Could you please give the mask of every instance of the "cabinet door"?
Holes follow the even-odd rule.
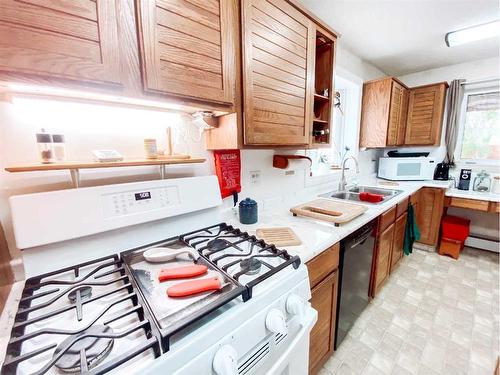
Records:
[[[146,91],[156,92],[226,104],[232,104],[234,100],[235,62],[236,51],[234,46],[235,4],[230,0],[211,0],[207,1],[193,0],[138,0],[138,24],[144,87]]]
[[[382,79],[365,83],[363,87],[359,146],[362,147],[386,147],[388,139],[388,125],[390,109],[391,95],[391,91],[393,80],[389,77]]]
[[[425,188],[420,189],[419,196],[419,204],[417,216],[417,223],[421,233],[421,238],[419,242],[429,245],[436,246],[438,239],[441,219],[443,211],[444,201],[444,189],[423,187]]]
[[[318,311],[318,319],[310,334],[310,342],[309,363],[310,375],[319,371],[322,365],[329,357],[333,350],[334,342],[334,337],[336,321],[337,301],[338,277],[338,271],[332,273],[313,289],[311,293],[312,294],[311,303],[312,307]]]
[[[407,220],[407,214],[405,213],[398,218],[395,223],[394,236],[393,244],[392,248],[391,261],[390,271],[391,274],[394,268],[403,256],[403,250],[406,224]]]
[[[374,292],[373,296],[377,293],[387,278],[389,274],[390,270],[390,260],[393,242],[395,224],[393,223],[380,234],[377,241],[377,245],[375,273],[374,288]]]
[[[315,31],[312,22],[285,0],[242,0],[243,64],[244,120],[244,140],[246,145],[305,145],[309,143],[314,67],[314,51]]]
[[[69,1],[33,0],[0,0],[0,71],[18,74],[28,74],[98,83],[120,83],[119,54],[116,8],[115,0],[86,1],[82,0]]]
[[[405,144],[406,127],[408,114],[409,96],[409,90],[403,87],[402,94],[402,98],[400,118],[397,135],[396,145],[400,146]]]
[[[410,89],[409,97],[408,112],[405,141],[405,145],[439,145],[443,118],[446,92],[447,87],[446,83],[440,83],[431,85],[423,86]]]
[[[391,97],[390,104],[389,116],[387,136],[387,145],[392,146],[397,145],[398,139],[399,129],[401,126],[401,122],[403,115],[402,111],[403,107],[403,92],[405,89],[402,85],[395,81],[392,81]]]

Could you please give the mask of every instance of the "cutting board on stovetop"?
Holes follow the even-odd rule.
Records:
[[[303,216],[330,222],[337,224],[341,224],[346,223],[363,214],[368,208],[362,205],[324,198],[319,198],[314,200],[291,208],[290,211],[296,216]]]

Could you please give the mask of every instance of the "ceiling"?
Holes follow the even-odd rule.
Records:
[[[457,63],[499,56],[499,38],[493,38],[450,48],[446,46],[444,39],[447,32],[495,20],[500,18],[500,6],[498,0],[299,0],[308,8],[341,34],[340,42],[342,46],[390,75],[398,76]]]

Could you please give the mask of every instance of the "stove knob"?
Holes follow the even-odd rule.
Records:
[[[294,315],[298,315],[300,316],[304,314],[305,307],[305,303],[304,301],[299,295],[295,294],[290,294],[286,301],[286,309],[288,313]]]
[[[284,315],[279,309],[273,308],[268,313],[265,320],[266,328],[270,331],[276,334],[280,333],[281,334],[286,334],[287,330],[287,327]]]
[[[235,349],[230,345],[224,345],[219,348],[214,357],[213,362],[213,369],[217,375],[238,375],[238,367],[237,363],[238,355]]]

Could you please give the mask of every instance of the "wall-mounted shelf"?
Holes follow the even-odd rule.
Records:
[[[160,169],[160,177],[164,180],[166,173],[166,165],[176,165],[202,163],[207,160],[203,158],[192,158],[188,156],[176,158],[166,159],[168,158],[150,159],[126,160],[114,162],[95,162],[91,161],[55,163],[45,164],[40,163],[15,166],[4,168],[8,172],[14,173],[25,172],[47,171],[62,170],[69,170],[70,172],[72,181],[75,187],[78,188],[80,184],[80,169],[87,169],[112,168],[127,167],[150,166],[158,166]]]

